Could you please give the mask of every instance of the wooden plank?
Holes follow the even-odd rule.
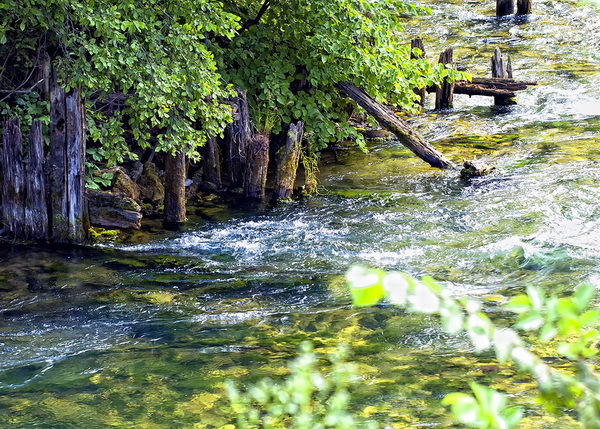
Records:
[[[300,157],[301,147],[304,129],[304,125],[300,120],[296,123],[290,123],[285,145],[280,148],[277,153],[277,165],[274,189],[273,200],[278,200],[292,197]]]
[[[66,116],[67,120],[65,149],[66,157],[66,176],[67,180],[66,187],[67,214],[68,224],[67,240],[72,243],[84,243],[87,237],[86,218],[86,213],[84,201],[85,195],[85,115],[84,106],[78,90],[74,91],[66,96]]]
[[[446,158],[443,154],[438,151],[404,121],[397,116],[392,110],[370,97],[367,93],[348,82],[339,82],[335,86],[345,93],[353,100],[362,107],[382,125],[396,135],[401,143],[423,160],[434,167],[441,168],[452,167],[452,162]]]
[[[5,120],[3,134],[3,144],[1,158],[3,169],[2,205],[4,227],[16,238],[23,238],[25,231],[24,225],[25,211],[24,211],[26,195],[25,178],[25,170],[22,156],[23,152],[23,143],[19,120],[15,118]]]
[[[44,144],[42,132],[42,122],[38,120],[33,121],[28,140],[27,179],[27,195],[25,207],[25,220],[26,238],[32,240],[48,240],[48,209],[46,197],[46,187],[44,169]]]

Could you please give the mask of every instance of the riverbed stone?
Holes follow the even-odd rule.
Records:
[[[156,167],[153,163],[147,162],[144,166],[143,172],[139,178],[137,183],[140,189],[140,199],[144,202],[149,203],[156,207],[163,204],[165,192],[164,186],[160,178]]]
[[[124,168],[120,167],[113,167],[110,171],[113,175],[113,184],[111,189],[111,193],[120,194],[137,201],[140,199],[140,189],[139,187],[128,174]]]
[[[136,229],[140,229],[142,216],[139,204],[133,199],[121,194],[104,191],[89,190],[87,196],[90,220],[91,225],[110,229],[111,228],[127,229],[131,228]]]

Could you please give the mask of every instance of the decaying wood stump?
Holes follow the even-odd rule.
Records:
[[[185,181],[187,174],[186,156],[183,152],[179,152],[175,155],[168,154],[166,157],[165,168],[165,185],[164,208],[164,225],[170,227],[181,223],[186,220],[185,193]]]
[[[532,0],[517,0],[517,14],[523,15],[530,14],[532,9]]]
[[[225,135],[225,142],[228,151],[227,156],[230,188],[239,188],[243,187],[247,148],[252,136],[252,130],[250,124],[250,117],[248,104],[245,91],[237,89],[237,97],[233,98],[232,109],[233,122],[227,125]]]
[[[48,210],[46,196],[46,190],[44,168],[44,145],[42,131],[42,122],[38,120],[34,120],[29,134],[28,143],[28,156],[26,164],[26,168],[28,179],[26,184],[27,188],[27,195],[25,205],[25,237],[34,240],[44,240],[48,239]]]
[[[411,59],[421,59],[425,58],[425,50],[424,43],[421,37],[415,37],[411,42]],[[422,108],[425,106],[425,99],[427,90],[425,87],[420,89],[415,89],[415,93],[421,98],[419,103]],[[415,52],[415,48],[419,51],[419,53]]]
[[[264,134],[255,134],[249,143],[246,152],[245,178],[244,181],[244,195],[249,198],[258,199],[264,199],[265,192],[269,159],[269,137]]]
[[[222,188],[221,171],[221,163],[218,144],[215,137],[209,137],[201,149],[201,160],[203,172],[202,177],[203,181],[210,183],[217,189]]]
[[[26,180],[23,159],[23,143],[19,120],[17,119],[9,119],[4,124],[3,136],[2,159],[4,185],[2,189],[3,215],[3,222],[6,229],[17,238],[23,238],[25,230],[23,221],[25,217]]]
[[[75,243],[83,243],[87,240],[89,223],[85,203],[84,169],[85,151],[85,109],[78,90],[68,94],[53,79],[50,92],[51,104],[50,120],[51,120],[50,151],[46,165],[46,173],[48,180],[50,213],[49,220],[51,233],[50,237],[53,241]]]
[[[444,78],[444,81],[440,87],[436,91],[436,97],[435,108],[436,110],[451,109],[453,105],[454,83],[453,81],[451,82]],[[454,62],[453,59],[453,48],[448,48],[440,54],[439,63],[448,66],[453,67]]]
[[[300,122],[290,124],[286,140],[286,144],[277,151],[277,165],[274,189],[273,200],[285,199],[291,197],[293,192],[300,156],[302,140],[303,136],[304,124]]]
[[[496,15],[497,17],[501,17],[513,14],[515,9],[514,0],[496,0]]]
[[[424,138],[401,119],[390,109],[375,100],[362,90],[347,82],[339,82],[335,86],[345,93],[353,100],[362,107],[382,125],[388,129],[397,136],[400,142],[423,160],[434,167],[441,168],[446,168],[452,166],[452,162],[430,144],[424,140]]]
[[[506,66],[505,66],[503,57],[501,52],[499,48],[495,48],[494,54],[491,59],[491,69],[493,78],[512,79],[513,75],[512,66],[510,56],[507,57]],[[516,100],[512,97],[503,96],[499,95],[494,95],[494,104],[498,106],[503,106],[512,105],[516,104]]]

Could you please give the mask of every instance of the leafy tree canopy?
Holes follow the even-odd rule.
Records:
[[[4,64],[0,71],[0,110],[5,115],[18,114],[29,119],[47,109],[34,90],[38,72],[48,53],[66,89],[80,87],[87,99],[89,135],[97,143],[90,152],[94,160],[117,164],[131,154],[127,135],[144,146],[150,142],[163,151],[184,150],[192,156],[208,135],[219,135],[230,118],[229,107],[223,102],[231,95],[233,85],[247,90],[256,116],[266,111],[275,133],[291,120],[303,120],[316,148],[322,147],[328,142],[354,135],[355,131],[346,122],[350,111],[347,100],[335,90],[335,82],[350,81],[376,97],[406,110],[414,110],[414,88],[430,85],[456,72],[423,60],[410,60],[408,41],[403,36],[403,16],[428,12],[403,0],[196,0],[75,0],[2,0],[0,4],[0,59]]]

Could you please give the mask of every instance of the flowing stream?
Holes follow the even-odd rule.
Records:
[[[518,94],[518,105],[504,111],[492,110],[490,98],[455,95],[455,110],[441,113],[428,112],[410,121],[445,154],[456,162],[476,156],[497,167],[492,175],[467,182],[455,170],[439,171],[428,167],[394,140],[373,141],[368,155],[351,148],[338,151],[336,160],[326,155],[320,174],[321,192],[314,198],[274,207],[229,207],[210,200],[180,233],[157,233],[150,242],[129,246],[80,249],[1,247],[0,257],[0,428],[218,428],[232,422],[222,387],[227,377],[246,384],[264,377],[281,377],[302,340],[312,340],[319,352],[333,351],[339,342],[349,343],[361,376],[355,404],[356,413],[396,427],[450,427],[454,424],[439,400],[450,391],[465,390],[469,380],[490,384],[510,394],[514,403],[526,407],[526,428],[576,428],[570,415],[550,416],[534,403],[532,379],[496,364],[490,354],[476,355],[466,338],[445,336],[434,318],[417,316],[386,306],[363,310],[351,308],[342,275],[351,264],[360,262],[419,275],[430,274],[457,295],[483,298],[489,311],[496,314],[500,295],[514,295],[531,283],[556,294],[567,294],[582,282],[600,283],[600,13],[571,1],[534,1],[534,13],[526,18],[495,19],[492,1],[432,1],[433,16],[408,21],[408,33],[423,36],[428,56],[433,59],[444,47],[453,46],[459,67],[477,76],[489,76],[489,60],[496,45],[511,56],[516,79],[537,80],[540,84]]]

